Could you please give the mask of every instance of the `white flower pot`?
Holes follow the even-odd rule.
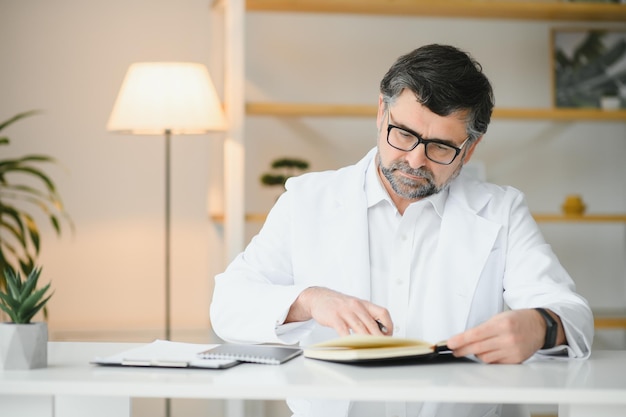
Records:
[[[603,110],[618,110],[620,107],[620,98],[617,96],[604,96],[600,98],[600,105]]]
[[[7,370],[21,370],[47,367],[47,353],[48,331],[47,324],[43,322],[24,324],[0,323],[0,371]]]

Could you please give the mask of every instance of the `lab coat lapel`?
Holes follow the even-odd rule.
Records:
[[[336,195],[337,209],[329,218],[329,223],[338,237],[335,241],[335,262],[340,272],[339,279],[347,284],[344,292],[369,301],[370,297],[369,237],[367,215],[367,202],[364,189],[365,172],[375,152],[371,152],[365,158],[358,163],[350,173],[349,177],[343,182]]]
[[[460,177],[452,183],[443,216],[438,246],[433,260],[434,276],[439,283],[439,297],[433,297],[440,302],[447,299],[449,303],[443,308],[436,309],[440,312],[433,321],[433,329],[445,329],[448,334],[465,330],[471,310],[476,288],[484,267],[495,243],[501,226],[478,215],[479,211],[488,203],[490,196],[485,193],[472,193],[472,187],[460,185],[466,180]]]

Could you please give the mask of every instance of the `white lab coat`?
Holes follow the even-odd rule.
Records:
[[[273,342],[310,344],[338,336],[334,331],[311,322],[278,335],[277,327],[284,319],[290,306],[301,291],[309,286],[323,286],[364,299],[370,300],[370,283],[367,208],[364,186],[365,172],[377,151],[373,149],[355,165],[335,171],[307,174],[288,180],[287,189],[271,211],[261,231],[223,273],[217,276],[211,310],[211,320],[216,333],[226,341],[256,343]],[[512,309],[547,307],[561,317],[569,344],[568,351],[571,357],[584,358],[589,357],[593,334],[593,318],[586,300],[574,292],[574,283],[543,238],[525,203],[523,194],[515,189],[477,181],[461,174],[451,184],[442,219],[438,249],[431,255],[436,278],[429,283],[431,316],[420,338],[432,341],[442,340],[479,324],[508,307]],[[325,417],[347,415],[348,403],[343,401],[315,402],[307,415]],[[439,409],[436,415],[464,415],[457,406],[449,405]],[[475,409],[467,415],[491,415],[494,409],[488,407],[483,411]]]

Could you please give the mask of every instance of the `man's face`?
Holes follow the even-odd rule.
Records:
[[[426,157],[424,144],[420,144],[414,149],[408,152],[396,149],[387,142],[387,129],[389,124],[414,132],[424,139],[437,140],[459,149],[467,138],[466,127],[464,117],[466,113],[455,113],[445,117],[437,115],[418,102],[413,92],[405,89],[394,103],[386,111],[381,97],[379,104],[377,123],[379,133],[378,137],[379,173],[387,190],[396,204],[401,200],[406,204],[439,192],[447,186],[459,173],[464,163],[468,161],[478,141],[470,145],[466,143],[451,164],[445,165],[434,162]]]

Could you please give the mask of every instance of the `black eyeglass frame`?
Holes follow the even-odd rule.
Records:
[[[390,112],[388,112],[387,142],[393,148],[401,151],[408,152],[413,150],[423,143],[425,155],[430,161],[443,165],[449,165],[453,163],[463,148],[466,143],[471,139],[469,135],[462,144],[458,147],[453,146],[440,140],[432,140],[424,139],[417,133],[411,130],[394,125],[389,122]],[[427,147],[428,143],[433,143],[451,148],[455,151],[455,155],[448,163],[437,161],[428,156]],[[395,128],[407,133],[417,138],[417,142],[409,149],[405,149],[395,146],[390,142],[389,138],[391,130]]]

